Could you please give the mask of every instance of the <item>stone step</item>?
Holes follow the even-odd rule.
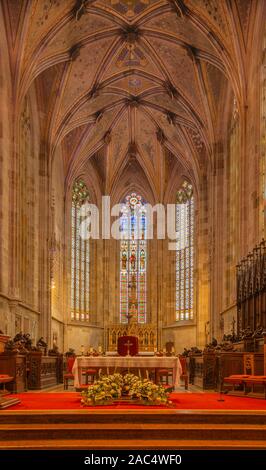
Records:
[[[110,440],[117,439],[122,440],[126,434],[127,440],[146,439],[148,434],[149,439],[160,440],[178,439],[179,440],[196,440],[200,439],[209,440],[266,440],[266,425],[244,425],[206,424],[202,425],[196,424],[162,424],[132,423],[128,424],[122,423],[117,424],[105,423],[90,424],[86,423],[76,424],[32,424],[0,425],[0,441],[18,440],[36,440],[41,439],[48,440],[59,439],[73,440],[77,439],[82,440],[90,439],[92,440],[103,439]]]
[[[140,412],[134,410],[118,411],[85,408],[77,411],[70,410],[22,411],[2,411],[0,414],[0,424],[37,424],[41,423],[45,424],[68,423],[75,424],[88,423],[140,423],[179,424],[205,424],[207,423],[220,424],[257,424],[266,425],[266,411],[244,411],[224,411],[177,410],[144,410]]]
[[[139,440],[137,439],[132,442],[131,440],[123,439],[108,440],[102,439],[93,440],[89,439],[76,439],[71,441],[59,439],[54,440],[46,439],[37,439],[33,441],[23,440],[18,441],[14,440],[8,440],[4,442],[0,442],[0,450],[55,450],[84,450],[88,451],[105,450],[126,450],[130,449],[149,450],[197,450],[265,450],[265,440],[202,440],[204,439],[196,440],[183,440],[171,439],[162,441],[158,440],[143,439]]]
[[[0,400],[0,410],[9,408],[10,407],[20,403],[20,400],[16,398],[11,397],[1,397]]]

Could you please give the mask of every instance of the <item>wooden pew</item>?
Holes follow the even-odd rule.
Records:
[[[13,396],[10,396],[8,391],[5,389],[5,385],[14,382],[14,377],[10,376],[6,374],[1,374],[0,377],[0,383],[3,387],[3,388],[0,392],[0,409],[5,409],[13,405],[20,403],[20,400]]]
[[[222,385],[221,389],[224,390],[224,385],[232,386],[232,393],[236,393],[241,394],[239,389],[241,386],[243,390],[242,393],[243,395],[254,394],[254,387],[259,385],[261,389],[262,387],[264,392],[264,396],[266,399],[266,376],[262,375],[255,375],[255,373],[259,368],[254,366],[256,366],[255,360],[256,354],[244,353],[243,356],[243,374],[232,374],[222,379]],[[260,366],[258,371],[262,372]],[[235,388],[238,387],[238,390]]]

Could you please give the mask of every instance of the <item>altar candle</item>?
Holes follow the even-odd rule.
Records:
[[[84,355],[84,351],[85,349],[83,344],[81,347],[81,351],[82,355]]]
[[[99,353],[102,353],[102,346],[100,344],[98,348]]]

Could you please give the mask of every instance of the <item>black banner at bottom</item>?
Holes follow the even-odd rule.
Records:
[[[255,451],[243,450],[234,451],[228,450],[166,450],[131,450],[127,451],[85,450],[78,451],[70,450],[49,451],[7,450],[0,451],[0,458],[1,468],[9,469],[9,465],[28,468],[33,468],[37,470],[44,468],[48,470],[50,466],[53,468],[63,468],[71,466],[75,469],[80,468],[104,468],[108,469],[133,468],[137,465],[142,465],[155,468],[162,465],[171,468],[185,468],[194,465],[214,469],[218,467],[222,467],[226,470],[233,467],[237,469],[240,464],[249,465],[253,467],[257,464],[263,465],[266,456],[266,445],[264,450],[259,450]]]

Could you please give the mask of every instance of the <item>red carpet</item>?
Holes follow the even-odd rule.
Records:
[[[204,394],[200,393],[172,393],[170,397],[173,402],[173,409],[179,409],[223,410],[266,410],[266,400],[260,399],[256,399],[223,395],[225,402],[218,402],[219,394],[213,393]],[[8,408],[12,410],[69,410],[90,409],[90,407],[82,407],[80,403],[80,394],[75,392],[59,393],[32,393],[31,392],[15,395],[21,400],[21,404]],[[166,409],[166,406],[149,406],[129,405],[122,403],[117,405],[95,407],[95,409]]]

